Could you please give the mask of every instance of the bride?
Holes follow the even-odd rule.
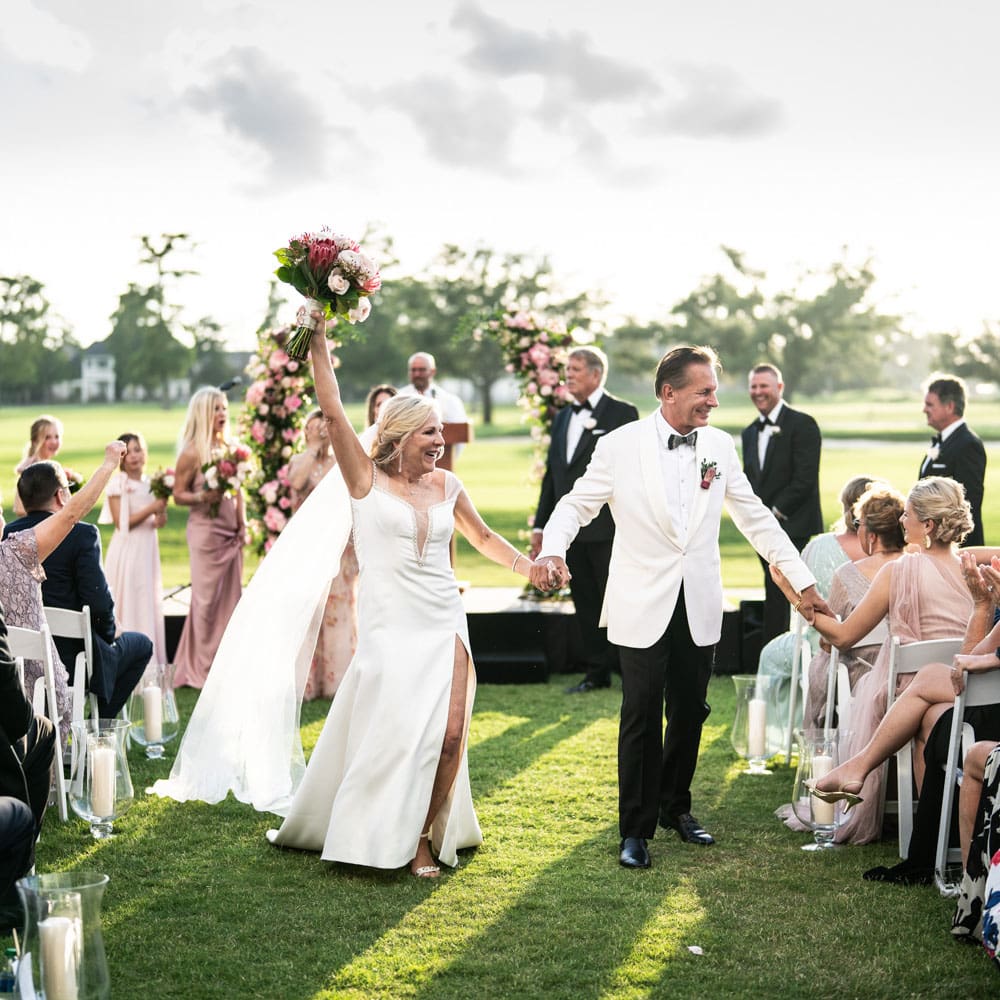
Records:
[[[467,738],[475,686],[466,619],[449,557],[450,538],[455,527],[485,556],[528,578],[534,563],[486,526],[456,476],[435,467],[443,446],[441,421],[431,399],[398,395],[385,402],[369,456],[346,417],[326,343],[323,319],[315,312],[318,323],[311,348],[318,401],[327,419],[340,474],[329,473],[291,521],[261,565],[231,621],[189,725],[169,779],[157,783],[152,791],[175,798],[220,801],[230,790],[241,800],[287,817],[268,837],[276,845],[320,852],[323,859],[382,868],[408,867],[417,877],[436,877],[440,870],[434,859],[455,867],[458,849],[482,843],[468,777]],[[337,566],[352,520],[354,542],[359,564],[358,645],[305,772],[297,724],[301,697],[332,568]],[[322,573],[313,560],[323,553]]]

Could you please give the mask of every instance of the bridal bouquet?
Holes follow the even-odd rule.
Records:
[[[245,446],[236,444],[221,452],[202,467],[206,490],[219,490],[225,495],[235,495],[253,470],[250,450]],[[219,510],[219,502],[213,502],[209,509],[210,516],[217,517]]]
[[[157,499],[169,500],[172,496],[175,479],[175,471],[172,467],[165,470],[161,468],[150,476],[149,485],[151,494]]]
[[[321,311],[328,320],[340,315],[350,324],[364,322],[371,310],[370,296],[381,288],[381,278],[377,265],[361,251],[359,244],[351,238],[335,233],[326,226],[317,232],[302,234],[291,239],[287,247],[276,250],[275,254],[281,265],[275,272],[278,279],[292,286],[308,300],[298,312],[297,328],[289,338],[285,348],[291,359],[302,360],[306,358],[315,322],[310,313],[315,310]]]

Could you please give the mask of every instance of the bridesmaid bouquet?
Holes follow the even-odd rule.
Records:
[[[225,495],[233,496],[237,493],[253,470],[250,451],[246,446],[236,444],[221,452],[202,467],[206,490],[219,490]],[[214,502],[210,505],[209,512],[211,517],[217,517],[219,510],[219,502]]]
[[[336,233],[324,226],[316,233],[306,233],[292,238],[287,246],[273,252],[281,265],[274,273],[280,280],[292,286],[308,300],[298,311],[297,326],[285,345],[286,352],[292,359],[301,361],[307,357],[311,336],[316,324],[310,313],[318,309],[328,320],[340,315],[351,325],[364,321],[371,312],[369,297],[381,288],[381,278],[377,265],[361,251],[359,244],[351,238]]]
[[[161,468],[157,470],[154,474],[150,476],[149,485],[150,491],[155,499],[169,500],[172,496],[175,479],[175,471],[172,467],[165,470]]]

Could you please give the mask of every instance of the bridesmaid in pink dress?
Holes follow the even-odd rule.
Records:
[[[353,545],[348,541],[340,560],[339,571],[333,579],[325,607],[324,614],[303,695],[305,702],[319,697],[332,698],[354,654],[357,644],[357,615],[356,611],[358,564]],[[293,513],[297,510],[321,480],[336,464],[322,412],[317,409],[307,416],[304,428],[306,446],[305,451],[293,457],[289,463],[288,475]]]
[[[15,468],[15,474],[18,478],[22,471],[29,466],[39,461],[54,460],[61,446],[63,431],[62,423],[54,416],[43,414],[31,424],[28,443],[25,448],[22,460]],[[13,507],[16,516],[21,517],[26,514],[19,495],[15,488]]]
[[[157,533],[166,523],[166,499],[156,499],[150,490],[149,478],[143,474],[148,455],[143,437],[132,431],[118,436],[127,448],[119,474],[111,478],[106,491],[106,501],[98,523],[115,525],[115,530],[108,544],[105,560],[105,572],[115,605],[116,618],[119,631],[137,631],[146,635],[154,642],[154,663],[167,664],[164,619],[162,605],[162,577]]]
[[[241,491],[235,498],[206,488],[202,467],[230,445],[227,398],[222,392],[212,387],[203,387],[195,392],[189,404],[185,426],[181,436],[175,474],[174,502],[191,507],[187,528],[191,576],[191,598],[189,610],[174,659],[176,686],[203,687],[230,616],[242,594],[243,547],[248,541],[244,499]],[[214,517],[211,509],[216,503],[219,507]]]
[[[957,547],[972,528],[971,511],[961,486],[949,478],[931,477],[920,480],[909,492],[901,522],[906,542],[915,549],[880,568],[863,599],[843,622],[817,613],[811,625],[839,649],[849,649],[888,615],[889,634],[871,671],[860,678],[854,690],[849,751],[854,756],[822,780],[823,791],[835,786],[844,772],[851,770],[858,754],[869,744],[886,712],[889,653],[893,636],[903,644],[935,638],[964,637],[974,602],[964,580]],[[886,769],[877,766],[860,782],[849,781],[850,791],[861,798],[837,831],[836,841],[863,845],[882,836],[882,791]],[[922,746],[914,755],[915,771],[923,764]],[[897,697],[912,676],[897,686]]]

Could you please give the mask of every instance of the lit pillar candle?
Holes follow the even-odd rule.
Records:
[[[113,815],[115,799],[115,750],[110,747],[98,746],[93,749],[92,769],[91,807],[94,815],[100,817],[108,817]]]
[[[38,923],[41,976],[46,1000],[78,1000],[77,975],[77,940],[78,921],[67,917],[50,916]]]
[[[142,695],[143,699],[143,724],[147,743],[159,743],[162,739],[162,692],[160,687],[156,685],[149,685],[143,689]]]
[[[810,797],[813,821],[821,825],[832,825],[834,821],[835,804],[822,801],[815,796]],[[814,754],[812,761],[812,778],[817,781],[827,775],[833,768],[833,760],[831,756],[823,754]]]
[[[748,757],[753,758],[763,758],[766,754],[766,716],[767,704],[764,699],[754,698],[748,702]]]

